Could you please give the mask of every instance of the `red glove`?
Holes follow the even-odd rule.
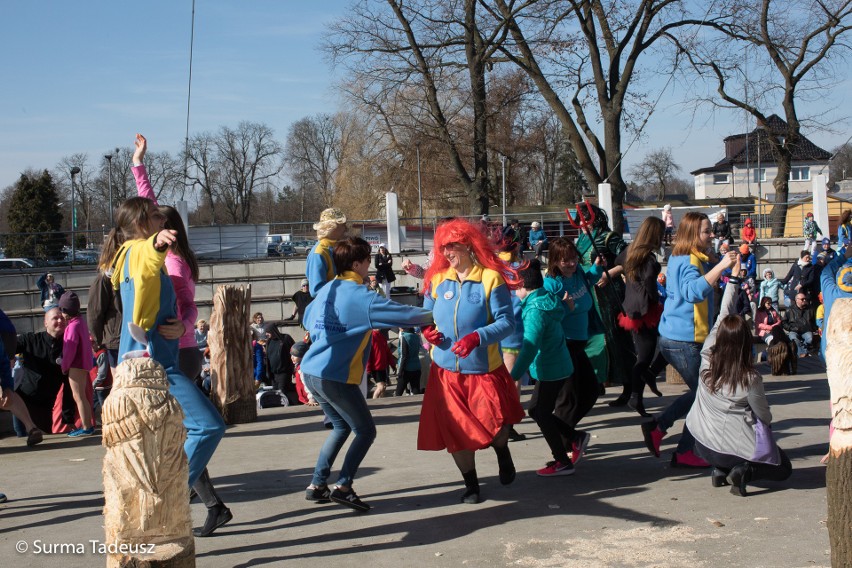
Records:
[[[451,351],[462,358],[466,358],[474,349],[480,345],[481,340],[477,332],[472,332],[462,338],[452,346]]]
[[[431,344],[436,345],[440,345],[444,340],[444,335],[437,330],[436,326],[433,324],[428,326],[424,326],[421,330],[423,337]]]

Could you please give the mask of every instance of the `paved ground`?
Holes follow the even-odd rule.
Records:
[[[809,358],[801,364],[799,377],[766,377],[777,438],[793,459],[794,475],[782,486],[767,484],[752,488],[749,498],[736,498],[724,488],[712,489],[707,472],[669,468],[668,459],[678,436],[664,439],[664,457],[655,460],[642,445],[638,416],[598,403],[585,425],[594,436],[587,456],[573,477],[539,479],[534,473],[548,458],[547,446],[529,419],[517,428],[529,438],[510,445],[520,475],[511,487],[499,486],[494,452],[479,452],[478,465],[484,502],[473,506],[458,503],[462,482],[448,454],[415,450],[420,397],[391,398],[370,402],[379,428],[378,438],[359,473],[355,489],[375,508],[362,516],[334,504],[317,505],[303,500],[318,449],[325,436],[317,410],[305,407],[262,410],[258,422],[230,428],[209,469],[235,519],[212,538],[196,540],[199,567],[286,566],[456,567],[541,566],[791,567],[831,565],[826,525],[825,473],[818,459],[826,452],[828,389],[822,367]],[[0,505],[0,564],[13,567],[102,566],[105,559],[91,554],[34,554],[34,545],[76,544],[103,539],[101,464],[103,454],[99,438],[82,441],[53,436],[31,451],[17,438],[0,439],[0,490],[8,494],[10,502]],[[685,387],[663,384],[664,399],[649,400],[650,410],[671,400]],[[191,505],[196,526],[204,522],[204,506]],[[15,552],[20,540],[30,548],[25,554]]]

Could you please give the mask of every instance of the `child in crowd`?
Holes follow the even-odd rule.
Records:
[[[742,239],[746,244],[750,245],[755,243],[756,239],[756,231],[750,218],[746,218],[744,224],[741,234]]]
[[[741,257],[742,268],[747,272],[745,278],[749,278],[756,279],[757,275],[756,268],[756,258],[748,244],[741,245],[739,250]]]
[[[818,300],[819,304],[816,310],[815,315],[815,320],[816,322],[818,335],[822,336],[824,331],[824,321],[825,307],[823,301],[823,296],[821,291],[818,295]]]
[[[264,315],[260,312],[256,312],[252,317],[252,322],[250,326],[255,341],[265,339],[264,322]]]
[[[66,291],[59,300],[58,305],[67,323],[64,332],[63,343],[62,362],[61,366],[63,373],[67,374],[73,395],[81,421],[81,427],[69,432],[68,437],[90,436],[94,434],[94,422],[92,404],[87,392],[91,385],[89,381],[89,372],[93,367],[92,348],[88,327],[85,319],[80,316],[80,302],[76,293],[72,291]]]
[[[812,212],[807,212],[803,227],[804,245],[803,250],[808,251],[813,256],[815,255],[817,243],[817,234],[823,235],[823,233],[815,221],[814,216]]]
[[[657,291],[660,305],[664,303],[667,298],[666,283],[666,276],[664,273],[660,273],[657,277]]]
[[[319,406],[314,397],[310,390],[306,388],[303,382],[300,368],[302,359],[308,350],[308,344],[304,342],[297,342],[290,348],[290,358],[294,368],[294,381],[299,401],[303,404],[311,406]]]
[[[770,300],[773,308],[777,311],[779,307],[779,293],[781,286],[780,281],[776,278],[772,269],[767,268],[763,272],[763,280],[760,285],[758,297],[763,298],[768,297]]]
[[[255,386],[257,390],[267,382],[265,345],[266,343],[266,332],[263,330],[263,337],[253,341],[252,345],[254,372]]]
[[[524,333],[522,346],[511,372],[513,379],[518,380],[528,371],[536,381],[528,412],[538,425],[548,445],[554,460],[536,472],[538,476],[547,477],[573,475],[574,466],[562,439],[572,440],[577,436],[573,426],[563,421],[554,414],[558,401],[565,399],[560,395],[575,371],[562,328],[564,310],[560,297],[544,289],[540,262],[533,258],[527,266],[517,271],[524,284],[515,291],[522,305],[522,312]]]
[[[199,319],[196,323],[195,336],[196,342],[200,351],[203,353],[207,346],[208,336],[209,330],[209,326],[207,321],[203,319]]]
[[[366,369],[368,376],[376,384],[372,399],[383,398],[389,379],[388,367],[393,367],[395,370],[395,360],[390,350],[386,336],[381,330],[372,329],[371,339],[370,354]]]
[[[395,396],[402,396],[403,392],[408,392],[413,395],[421,393],[420,383],[422,370],[419,356],[420,348],[420,341],[419,337],[415,332],[414,328],[409,327],[400,329],[399,339],[400,355],[398,366],[399,371]]]
[[[674,222],[670,203],[663,206],[662,217],[665,226],[664,231],[664,245],[669,245],[672,241],[674,230]]]

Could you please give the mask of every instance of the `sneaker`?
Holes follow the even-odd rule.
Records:
[[[586,432],[578,431],[578,437],[572,444],[572,452],[571,459],[574,465],[576,464],[581,460],[584,455],[591,438],[590,434]]]
[[[306,500],[318,502],[328,502],[330,499],[331,492],[327,485],[316,486],[312,484],[306,490]]]
[[[371,509],[370,505],[360,500],[352,488],[347,492],[342,491],[339,487],[335,487],[335,489],[331,492],[330,497],[331,500],[337,503],[351,508],[359,512],[365,512]]]
[[[652,419],[641,424],[642,431],[646,446],[653,455],[658,458],[660,457],[660,448],[662,439],[665,437],[666,433],[659,429],[656,419]]]
[[[561,476],[574,475],[574,466],[570,463],[566,464],[556,461],[547,463],[549,464],[544,468],[536,471],[537,475],[544,477]]]
[[[673,452],[671,460],[671,467],[700,468],[706,468],[711,467],[710,464],[695,454],[691,449],[682,453]]]
[[[69,437],[81,437],[90,436],[94,435],[94,426],[89,428],[79,428],[74,430],[66,435]]]
[[[43,434],[41,430],[35,427],[28,432],[27,441],[27,446],[31,447],[37,445],[43,441]]]

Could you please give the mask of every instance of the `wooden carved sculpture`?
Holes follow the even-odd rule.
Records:
[[[830,454],[827,469],[828,526],[833,567],[852,566],[852,371],[852,298],[842,298],[834,301],[830,313],[825,338],[827,371],[832,409],[832,422],[834,429],[830,442]]]
[[[195,553],[189,505],[188,464],[184,449],[186,435],[181,407],[169,392],[169,384],[163,367],[151,358],[137,358],[123,361],[116,369],[112,391],[102,407],[103,444],[106,448],[103,469],[104,480],[106,544],[113,546],[116,552],[107,554],[107,567],[163,567],[182,568],[195,566]]]
[[[210,349],[211,391],[211,399],[220,411],[226,424],[246,423],[257,420],[257,412],[251,353],[251,334],[249,322],[251,306],[251,286],[244,287],[219,286],[214,297],[214,303],[208,336],[208,345]]]

